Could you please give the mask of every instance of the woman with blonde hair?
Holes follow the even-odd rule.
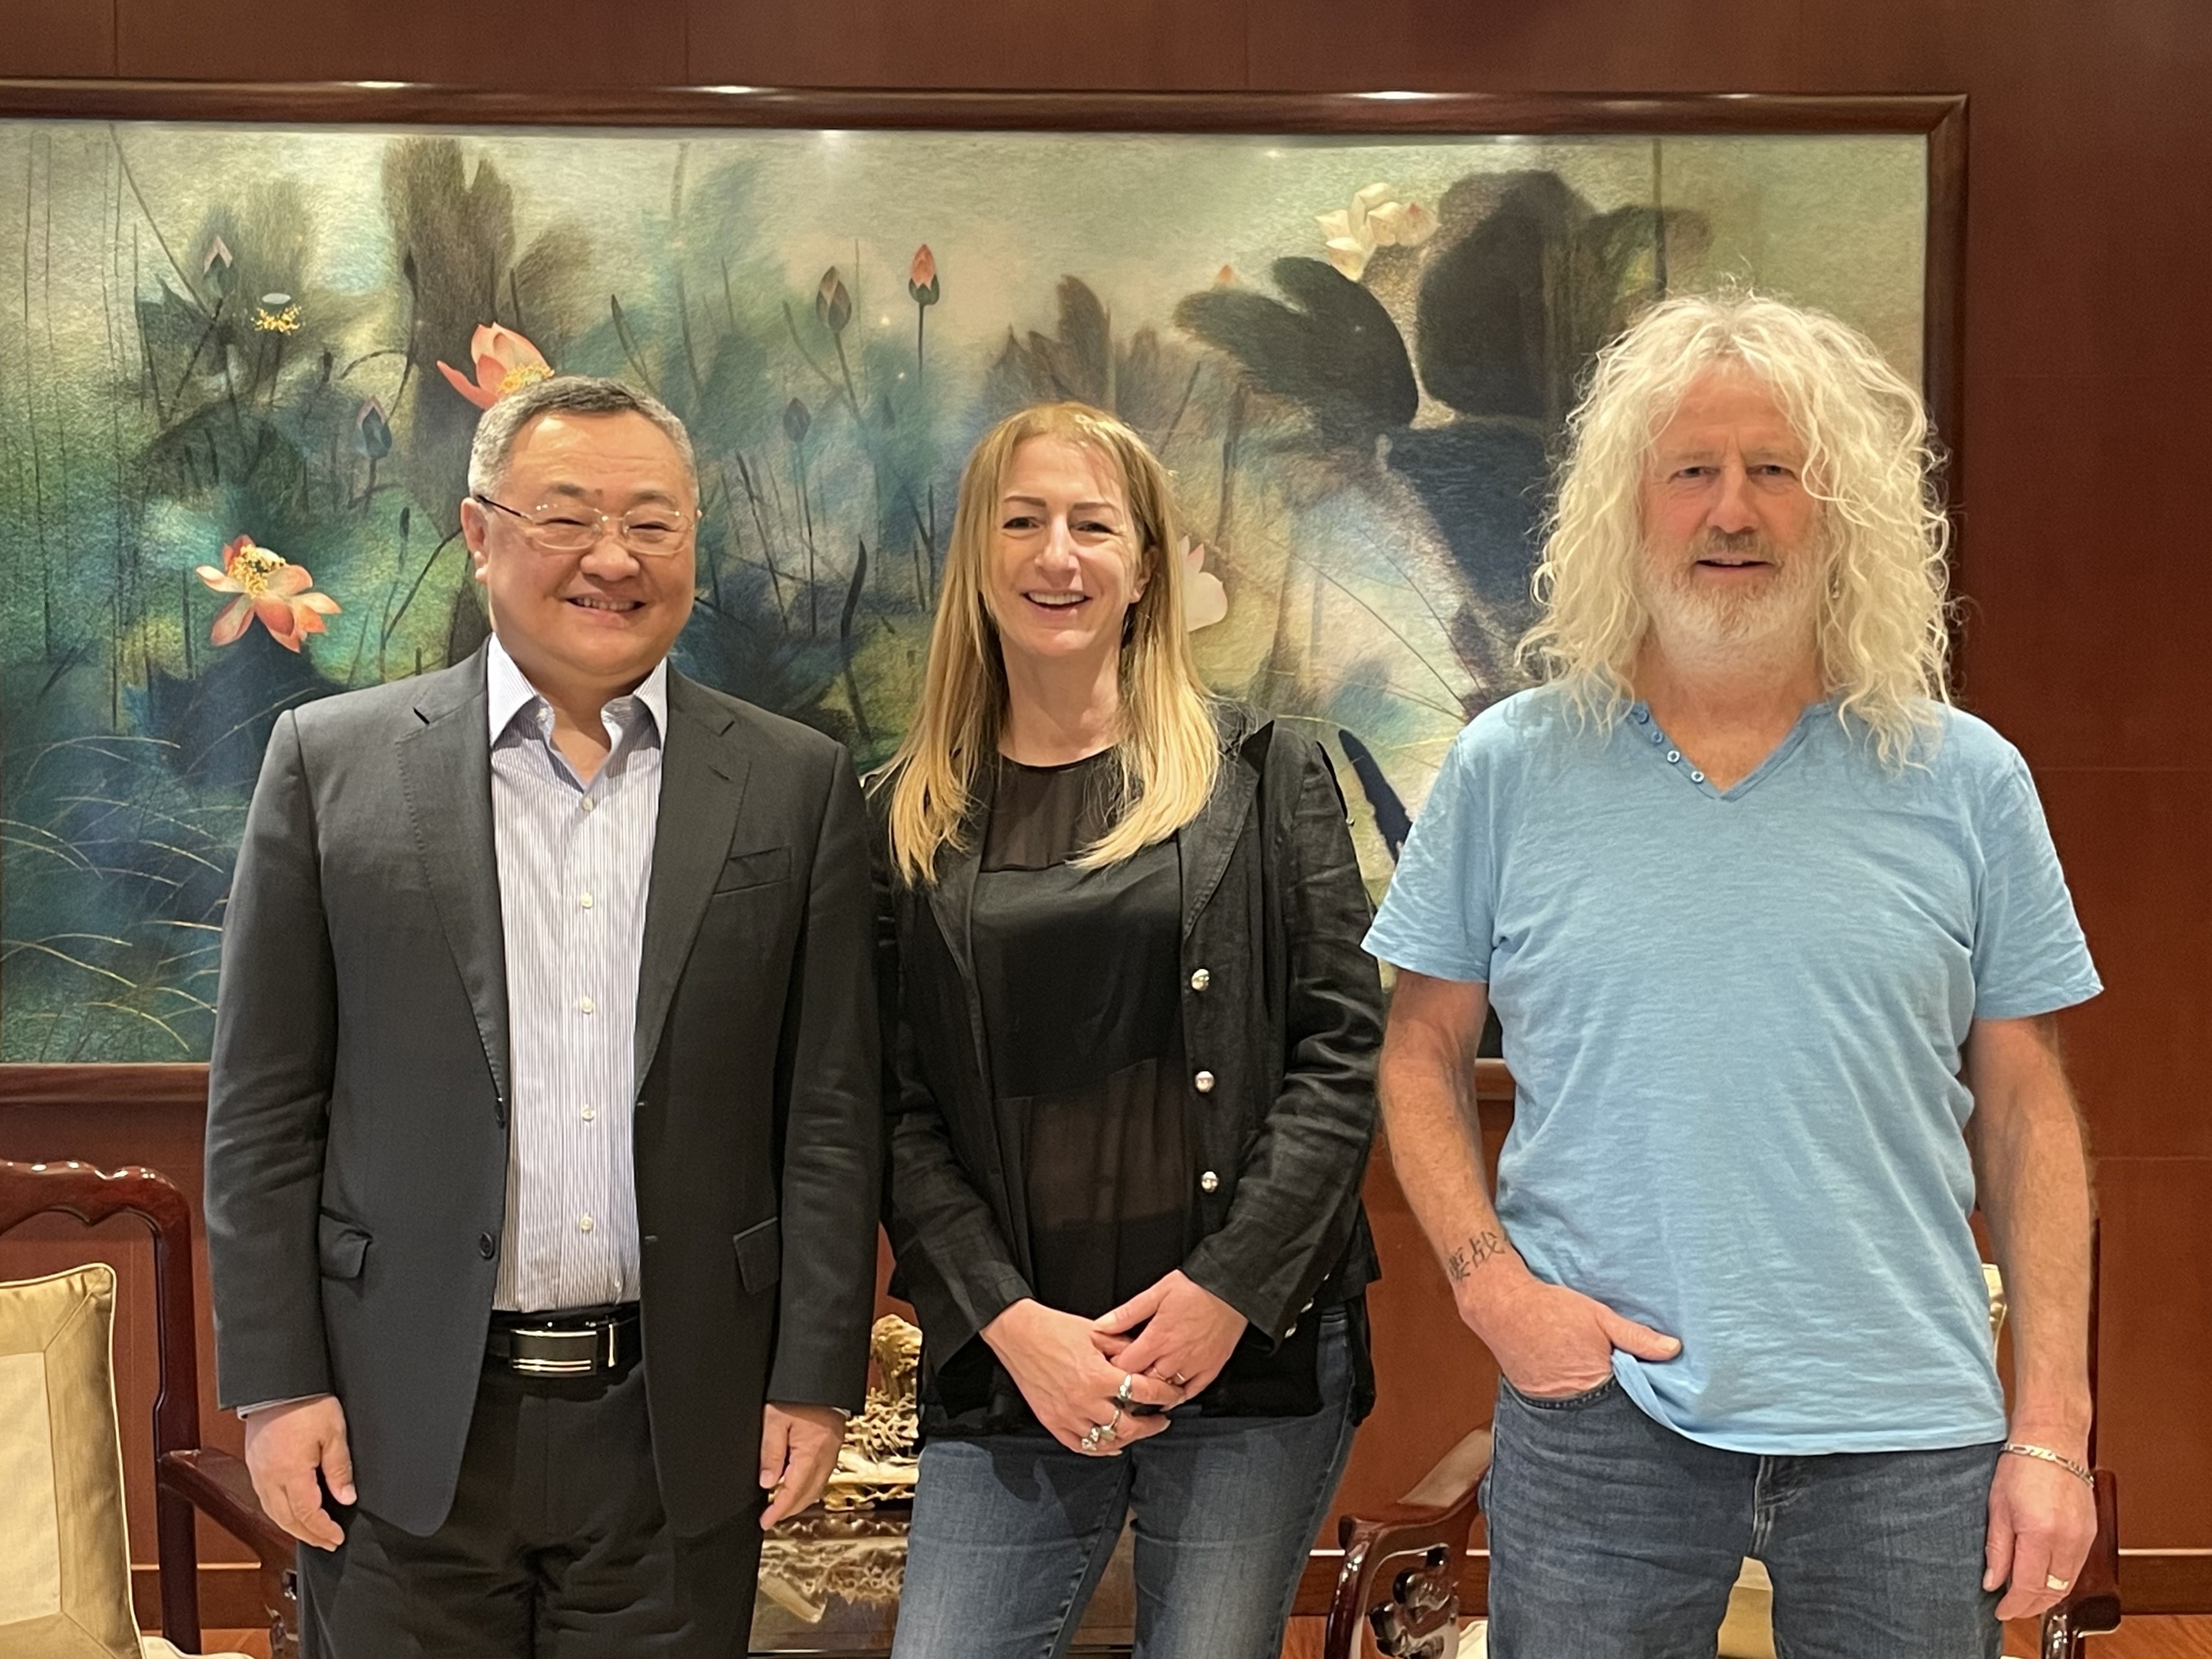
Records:
[[[1362,1291],[1378,1271],[1358,1194],[1370,1142],[1382,999],[1375,965],[1358,948],[1370,912],[1332,770],[1318,744],[1206,696],[1185,637],[1184,580],[1168,476],[1135,433],[1098,410],[1065,403],[1022,410],[986,434],[965,468],[917,715],[903,747],[878,781],[891,1151],[887,1226],[924,1334],[921,1463],[895,1653],[901,1659],[1064,1654],[1131,1510],[1136,1516],[1137,1653],[1147,1659],[1274,1659],[1305,1559],[1372,1393]]]

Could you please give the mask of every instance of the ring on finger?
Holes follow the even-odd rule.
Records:
[[[1122,1408],[1117,1405],[1114,1409],[1112,1416],[1107,1422],[1093,1425],[1083,1436],[1079,1443],[1084,1452],[1095,1454],[1117,1437],[1119,1423],[1122,1415]]]
[[[1187,1387],[1189,1380],[1187,1376],[1180,1372],[1175,1372],[1168,1379],[1171,1386],[1180,1389]]]
[[[1113,1399],[1117,1407],[1125,1409],[1133,1404],[1133,1392],[1135,1378],[1133,1374],[1124,1374]]]
[[[2071,1588],[2072,1580],[2058,1577],[2055,1575],[2046,1574],[2045,1585],[2046,1589],[2054,1592],[2064,1592]]]

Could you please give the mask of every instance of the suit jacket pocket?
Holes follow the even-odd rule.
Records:
[[[788,847],[778,845],[731,855],[725,862],[714,890],[715,896],[740,891],[782,881],[788,875],[790,860]]]
[[[321,1275],[328,1279],[356,1279],[362,1272],[366,1252],[371,1243],[371,1235],[356,1225],[325,1212],[319,1216],[318,1243]]]
[[[780,1279],[781,1254],[779,1218],[774,1217],[736,1234],[733,1242],[740,1277],[746,1292],[760,1294],[775,1285]]]

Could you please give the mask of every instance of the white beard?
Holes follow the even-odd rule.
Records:
[[[1713,537],[1697,550],[1754,554],[1771,562],[1771,574],[1755,584],[1720,585],[1700,582],[1693,565],[1670,558],[1664,568],[1656,568],[1648,551],[1640,568],[1640,585],[1656,641],[1670,659],[1683,662],[1776,658],[1813,648],[1826,556],[1819,540],[1786,554],[1756,537],[1740,540]]]

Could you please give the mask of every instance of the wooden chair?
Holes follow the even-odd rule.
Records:
[[[1358,1659],[1364,1631],[1385,1659],[1449,1659],[1458,1650],[1461,1621],[1486,1603],[1487,1557],[1469,1558],[1468,1540],[1479,1508],[1479,1486],[1492,1460],[1492,1431],[1482,1427],[1464,1437],[1399,1503],[1373,1516],[1346,1515],[1338,1524],[1343,1558],[1326,1626],[1322,1659]],[[2110,1471],[2094,1469],[2098,1534],[2070,1591],[2043,1621],[2038,1659],[2082,1659],[2086,1637],[2117,1631],[2121,1620],[2116,1483]],[[1719,1654],[1771,1653],[1763,1609],[1747,1607],[1747,1586],[1740,1581]],[[2089,1352],[2092,1400],[2095,1399],[2098,1317],[2095,1237],[2093,1233]],[[1992,1276],[1993,1323],[2002,1317],[2002,1291]],[[1738,1645],[1729,1638],[1740,1629],[1753,1639]],[[2096,1458],[2094,1426],[2088,1453],[2093,1467]]]
[[[116,1215],[132,1215],[152,1233],[160,1387],[153,1413],[157,1541],[163,1637],[179,1649],[197,1650],[201,1638],[194,1512],[202,1511],[259,1556],[259,1583],[274,1654],[286,1659],[295,1651],[289,1634],[296,1543],[263,1513],[243,1463],[224,1451],[201,1444],[190,1210],[181,1190],[159,1172],[131,1165],[110,1173],[76,1162],[32,1164],[0,1160],[0,1233],[46,1212],[70,1214],[89,1227]]]

